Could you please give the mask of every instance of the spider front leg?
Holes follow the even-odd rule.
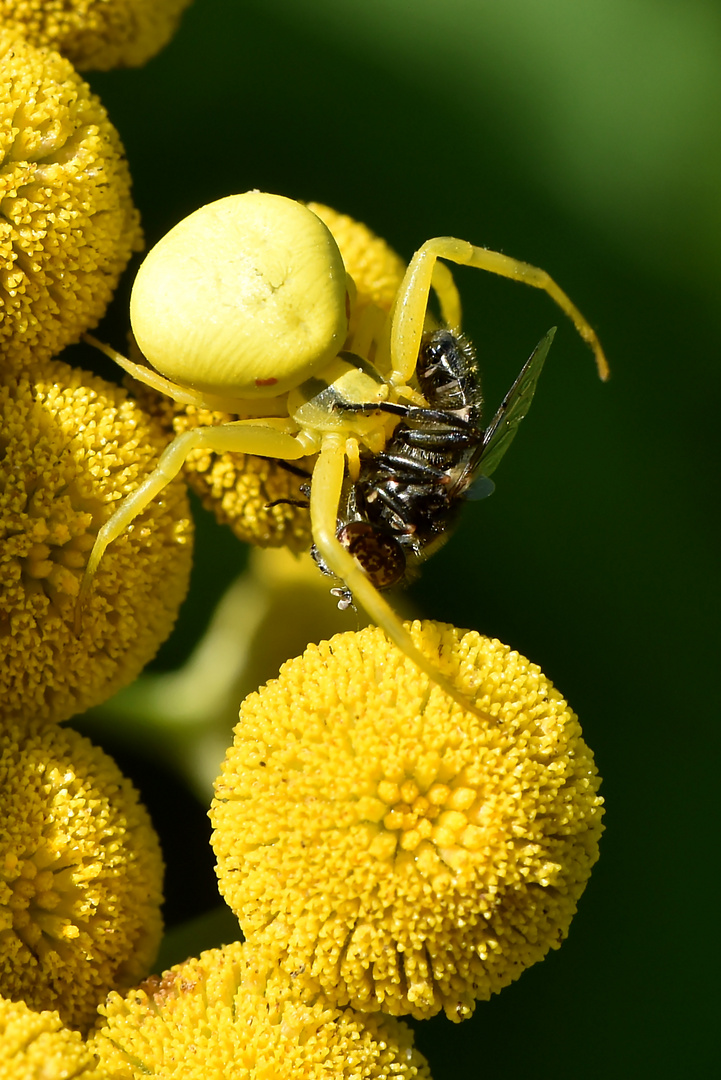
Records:
[[[198,391],[172,381],[150,367],[133,362],[117,350],[87,333],[82,336],[84,341],[103,353],[133,378],[159,393],[166,395],[177,403],[221,412],[242,414],[246,418],[260,417],[264,419],[277,416],[281,417],[288,414],[283,398],[261,398],[255,401],[251,399],[230,398],[226,395],[216,395]]]
[[[600,377],[605,380],[609,374],[608,364],[596,333],[572,301],[546,272],[532,265],[452,237],[438,237],[426,241],[411,259],[398,292],[392,318],[390,346],[393,370],[390,381],[395,385],[403,385],[412,375],[418,358],[430,290],[434,288],[438,296],[443,319],[452,330],[459,330],[460,311],[446,276],[439,272],[439,258],[485,270],[544,290],[572,320],[580,335],[592,347]],[[457,310],[459,318],[454,321]]]
[[[486,721],[494,722],[489,716],[477,707],[421,653],[394,611],[373,585],[355,558],[342,545],[335,534],[345,466],[345,440],[341,435],[328,434],[324,438],[313,472],[310,502],[311,525],[314,542],[328,569],[344,583],[374,621],[409,659],[460,706]]]
[[[290,434],[282,429],[288,421],[269,421],[268,426],[260,425],[253,421],[241,420],[215,426],[194,428],[180,434],[165,448],[156,466],[136,490],[126,497],[99,530],[84,573],[75,610],[75,634],[80,634],[83,608],[101,559],[109,544],[119,537],[132,522],[179,472],[192,450],[204,448],[217,453],[228,451],[289,460],[298,459],[315,452],[316,448],[307,436]]]

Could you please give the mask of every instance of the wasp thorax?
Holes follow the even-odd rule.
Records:
[[[304,205],[284,197],[249,191],[210,203],[181,221],[149,252],[137,275],[131,298],[131,320],[137,343],[151,364],[166,377],[186,387],[230,397],[276,396],[292,388],[328,363],[343,345],[347,330],[346,273],[338,247],[326,225]]]
[[[429,334],[423,340],[416,370],[419,387],[433,407],[459,412],[468,420],[479,419],[482,400],[479,374],[477,368],[473,346],[464,336],[442,328]]]

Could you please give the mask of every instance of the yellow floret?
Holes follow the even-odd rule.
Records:
[[[150,980],[124,998],[112,993],[100,1012],[104,1019],[91,1044],[97,1052],[102,1066],[116,1080],[139,1080],[150,1075],[158,1080],[253,1080],[347,1080],[387,1078],[431,1080],[426,1060],[414,1049],[411,1030],[393,1018],[368,1016],[335,1007],[318,994],[302,998],[303,980],[271,967],[262,952],[249,944],[237,943],[209,951]]]
[[[182,483],[174,482],[110,548],[96,576],[78,638],[74,630],[74,610],[84,568],[96,534],[120,498],[135,488],[155,463],[165,441],[125,391],[56,360],[37,365],[32,376],[0,372],[0,423],[3,451],[0,470],[0,718],[63,720],[101,701],[134,678],[169,634],[187,588],[192,549],[192,525]]]
[[[160,913],[163,867],[157,837],[132,785],[121,774],[113,760],[72,729],[51,726],[3,724],[0,745],[0,994],[38,1009],[56,1009],[67,1026],[86,1028],[92,1023],[97,1005],[112,988],[127,988],[146,975],[157,951],[162,928]]]
[[[245,700],[211,809],[221,891],[239,919],[245,936],[265,944],[288,971],[305,970],[331,1000],[363,1009],[426,1017],[443,1009],[455,1021],[470,1015],[476,999],[486,999],[563,941],[598,852],[601,818],[598,775],[574,713],[537,667],[500,642],[440,624],[409,624],[415,641],[492,720],[464,712],[375,628],[338,635],[283,666],[279,677]]]
[[[73,62],[81,70],[106,70],[117,67],[142,65],[164,47],[175,31],[182,12],[191,0],[0,0],[0,19],[5,25],[18,28],[31,44],[55,49]]]
[[[350,217],[322,204],[310,202],[306,205],[326,224],[339,247],[346,269],[353,279],[357,290],[356,307],[358,313],[372,303],[386,313],[390,311],[398,289],[403,279],[406,267],[400,256],[366,226]]]
[[[4,1080],[107,1080],[107,1074],[99,1069],[95,1055],[85,1044],[79,1033],[64,1027],[58,1013],[53,1011],[35,1012],[22,1002],[13,1002],[0,998],[0,1077]]]
[[[119,138],[100,103],[74,71],[70,63],[54,52],[29,45],[17,33],[0,29],[0,323],[0,344],[4,365],[14,361],[36,362],[55,354],[100,320],[132,251],[141,247],[140,220],[130,196],[130,177]]]
[[[183,467],[184,475],[207,509],[213,512],[220,523],[227,524],[241,540],[261,546],[287,546],[295,552],[306,550],[311,542],[307,497],[299,488],[310,480],[284,468],[275,460],[234,453],[216,453],[201,449],[190,454]],[[328,227],[339,247],[346,269],[356,283],[348,339],[343,346],[366,354],[371,337],[383,324],[406,269],[400,257],[364,225],[321,204],[309,203],[309,207]],[[191,428],[227,422],[236,418],[232,415],[178,404],[134,381],[131,386],[145,409],[157,418],[168,433],[178,434]],[[314,458],[293,462],[293,468],[310,472]]]

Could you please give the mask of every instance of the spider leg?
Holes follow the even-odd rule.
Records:
[[[282,398],[265,398],[257,400],[236,399],[200,392],[173,382],[150,367],[132,361],[110,346],[103,343],[87,332],[82,338],[85,342],[102,352],[133,378],[154,390],[167,396],[178,403],[228,413],[234,413],[248,417],[284,416],[288,413]]]
[[[288,459],[300,458],[314,452],[307,439],[281,431],[276,428],[245,421],[237,421],[225,424],[191,429],[176,436],[163,451],[155,468],[133,492],[124,498],[98,532],[86,566],[75,609],[75,631],[79,636],[83,610],[93,579],[106,548],[118,537],[179,472],[188,456],[194,449],[205,448],[219,453],[230,451]]]
[[[135,363],[110,346],[103,343],[90,334],[84,334],[83,340],[106,355],[131,376],[140,382],[182,404],[198,406],[203,404],[202,396],[192,390],[178,386],[148,366]]]
[[[336,434],[327,434],[324,438],[313,472],[310,509],[313,540],[323,560],[333,574],[342,580],[371,618],[409,659],[460,706],[487,721],[494,722],[487,714],[477,708],[418,648],[392,608],[372,584],[355,558],[341,545],[336,535],[337,519],[345,467],[344,438]]]
[[[391,355],[393,359],[392,384],[401,384],[410,378],[415,367],[419,353],[429,292],[433,286],[438,293],[443,313],[443,279],[438,277],[437,259],[443,258],[458,264],[485,270],[544,290],[571,319],[580,335],[592,347],[600,377],[605,380],[609,374],[608,364],[595,331],[566,294],[545,271],[526,263],[453,237],[438,237],[426,241],[411,259],[397,296],[392,318],[391,337]],[[449,323],[454,330],[458,324]]]

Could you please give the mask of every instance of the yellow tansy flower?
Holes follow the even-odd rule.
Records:
[[[222,524],[228,524],[241,540],[261,546],[287,546],[294,551],[305,551],[311,544],[309,516],[301,486],[308,482],[313,459],[301,459],[289,468],[271,459],[233,453],[217,454],[204,449],[189,454],[183,468],[184,475],[207,509],[211,510]],[[369,335],[383,323],[403,278],[405,266],[400,257],[364,225],[321,204],[309,203],[309,208],[326,223],[338,244],[346,269],[355,282],[355,292],[348,338],[344,347],[367,354]],[[235,418],[228,414],[182,405],[155,393],[139,383],[132,382],[133,391],[146,409],[156,416],[168,434],[177,434],[191,428],[227,422]],[[308,471],[308,477],[298,476],[298,469]]]
[[[94,1052],[87,1047],[79,1033],[64,1026],[57,1012],[51,1011],[35,1012],[23,1002],[12,1002],[0,997],[0,1077],[4,1080],[107,1080],[107,1074],[99,1070]]]
[[[236,943],[220,949],[211,950],[166,972],[161,979],[152,978],[124,998],[114,992],[99,1010],[104,1019],[91,1045],[96,1049],[102,1065],[115,1080],[138,1080],[149,1076],[162,1080],[258,1080],[329,1080],[389,1078],[431,1080],[426,1060],[414,1049],[411,1030],[393,1018],[364,1015],[331,1005],[320,995],[301,1000],[302,980],[270,967],[262,952],[247,944]]]
[[[221,890],[248,937],[265,944],[289,972],[305,969],[332,1001],[362,1009],[426,1017],[443,1009],[453,1021],[470,1015],[476,999],[486,999],[563,941],[598,852],[601,818],[598,775],[574,713],[538,668],[500,642],[441,624],[408,623],[415,642],[489,717],[484,721],[456,705],[375,628],[336,636],[284,665],[278,678],[246,699],[216,789],[211,814]]]
[[[142,65],[164,47],[174,32],[182,13],[191,0],[0,0],[0,19],[9,26],[17,27],[32,45],[51,47],[66,56],[80,70],[106,70],[117,67]]]
[[[353,314],[355,321],[351,320],[351,333],[355,330],[360,320],[360,315],[372,304],[385,314],[390,311],[406,270],[406,266],[401,257],[365,225],[323,204],[310,202],[306,205],[325,223],[337,243],[347,271],[353,279],[357,292],[355,299]]]
[[[2,204],[0,230],[0,366],[15,360],[35,362],[55,354],[100,320],[132,251],[141,247],[140,219],[131,199],[129,174],[121,143],[100,102],[66,60],[54,52],[29,45],[18,33],[0,28],[0,197]]]
[[[56,361],[46,361],[29,374],[0,371],[0,425],[3,451],[0,469],[0,718],[61,721],[105,699],[136,676],[170,632],[187,589],[193,532],[183,484],[175,482],[109,550],[93,583],[78,637],[74,628],[75,606],[83,570],[98,529],[109,516],[116,501],[134,488],[154,464],[165,441],[124,390]]]
[[[158,841],[147,814],[130,782],[123,777],[112,759],[73,730],[59,727],[3,724],[0,731],[0,994],[39,1009],[54,1008],[68,1026],[83,1028],[92,1024],[96,1007],[110,989],[131,986],[146,974],[156,954],[162,928],[160,913],[163,868]]]

